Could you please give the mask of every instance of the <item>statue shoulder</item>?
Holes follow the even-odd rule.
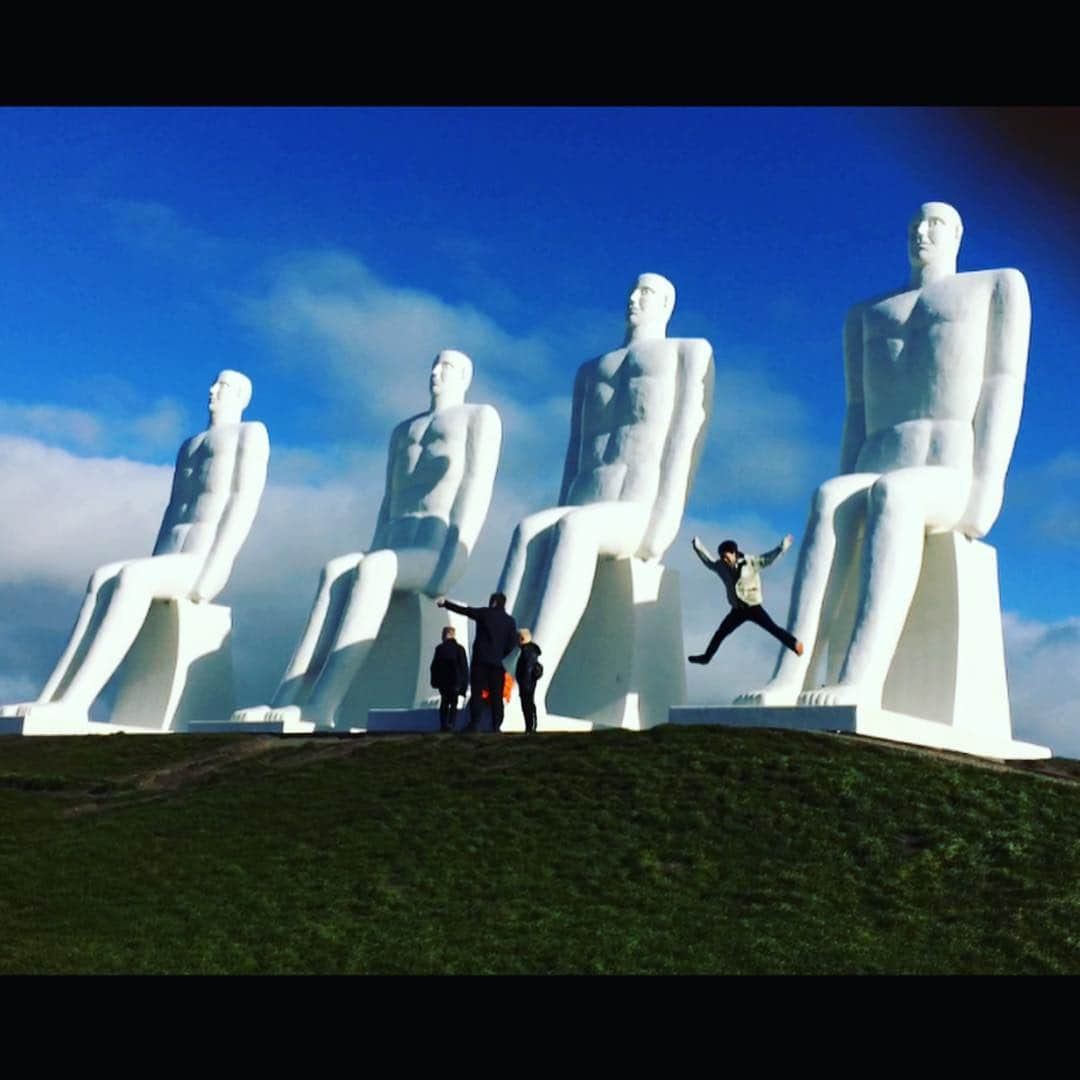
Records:
[[[995,290],[1008,296],[1027,297],[1029,293],[1027,282],[1025,277],[1021,271],[1015,268],[1000,268],[990,272],[993,276]]]
[[[713,360],[713,349],[711,344],[708,340],[700,338],[678,339],[679,355],[682,362],[693,370],[699,371],[703,374],[706,369]]]
[[[264,423],[260,421],[245,421],[240,423],[240,440],[246,445],[256,446],[260,445],[269,446],[269,438],[268,431]]]

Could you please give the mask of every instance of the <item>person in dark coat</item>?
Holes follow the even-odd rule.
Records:
[[[476,731],[484,704],[482,693],[484,689],[488,690],[492,713],[493,729],[499,732],[503,718],[503,691],[505,676],[503,661],[517,645],[516,622],[505,610],[506,597],[503,593],[497,592],[490,595],[488,608],[474,608],[456,604],[446,599],[438,601],[438,606],[467,616],[478,624],[472,652],[470,691],[470,720],[461,731]]]
[[[439,691],[441,699],[439,711],[440,731],[452,731],[457,716],[457,697],[466,693],[469,681],[468,661],[465,649],[457,642],[455,627],[448,626],[443,629],[441,643],[436,647],[431,665],[431,686]]]
[[[530,629],[522,628],[517,631],[520,650],[515,672],[525,724],[525,733],[534,733],[537,729],[537,712],[534,698],[536,683],[543,673],[543,668],[538,659],[542,650],[532,639]]]

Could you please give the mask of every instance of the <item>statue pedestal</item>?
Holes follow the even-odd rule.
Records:
[[[190,730],[202,733],[242,732],[265,734],[309,734],[319,730],[358,732],[367,730],[370,709],[413,710],[428,706],[432,697],[438,702],[437,692],[430,687],[430,667],[435,648],[440,643],[443,627],[455,626],[458,641],[468,649],[470,619],[437,607],[434,601],[422,594],[395,591],[379,632],[338,711],[334,728],[319,728],[313,723],[298,719],[288,721],[271,719],[272,709],[253,709],[253,720],[229,720],[227,712],[221,721],[195,724]],[[295,704],[302,706],[306,698],[302,692]]]
[[[187,731],[195,721],[227,718],[233,707],[233,676],[231,654],[231,609],[223,606],[193,603],[187,600],[154,600],[138,636],[109,684],[115,688],[114,702],[107,722],[91,721],[60,703],[28,704],[17,707],[20,715],[0,717],[0,734],[44,735],[77,734],[153,733]]]
[[[231,608],[212,604],[195,604],[187,600],[154,601],[139,635],[115,676],[116,695],[107,726],[109,730],[172,732],[188,730],[193,722],[228,718],[234,706],[233,672],[231,652]]]
[[[646,729],[667,722],[669,708],[686,700],[686,685],[679,574],[658,563],[647,563],[635,558],[600,559],[588,606],[552,681],[546,672],[537,685],[538,723],[540,731],[586,731],[604,728]],[[510,703],[506,704],[503,731],[524,731],[524,722],[516,686]],[[541,703],[546,691],[546,710]]]
[[[954,532],[928,536],[919,583],[884,689],[881,703],[854,706],[691,708],[672,709],[672,723],[701,723],[844,731],[993,758],[1023,759],[1051,757],[1050,748],[1012,740],[995,549]]]

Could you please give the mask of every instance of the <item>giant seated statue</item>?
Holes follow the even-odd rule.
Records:
[[[666,336],[676,297],[673,284],[658,274],[641,274],[629,295],[624,345],[580,366],[574,385],[570,434],[558,506],[530,514],[516,527],[498,585],[519,627],[528,627],[542,649],[545,674],[535,692],[540,729],[610,726],[641,727],[667,721],[667,707],[686,697],[677,575],[659,562],[677,534],[704,442],[711,409],[714,369],[711,345],[703,339],[673,339]],[[523,726],[515,696],[505,729]]]
[[[838,475],[824,482],[814,494],[794,581],[788,629],[808,646],[803,656],[783,649],[770,682],[735,699],[738,707],[856,707],[869,718],[883,711],[900,718],[859,729],[907,741],[943,745],[1001,756],[1030,756],[1023,744],[1011,742],[994,550],[980,542],[998,517],[1021,412],[1030,326],[1030,304],[1025,278],[1015,268],[956,273],[963,223],[950,205],[931,201],[914,214],[908,233],[910,284],[853,306],[844,329],[846,411]]]
[[[459,351],[443,350],[430,369],[430,408],[401,422],[391,433],[385,489],[370,549],[334,557],[322,571],[306,626],[270,704],[237,710],[234,722],[268,723],[283,731],[366,727],[368,709],[375,707],[410,708],[423,704],[432,692],[427,679],[431,653],[446,623],[456,626],[459,640],[467,642],[467,621],[442,613],[434,604],[462,576],[488,511],[500,453],[501,421],[493,406],[464,402],[474,367],[469,357]]]
[[[194,720],[227,715],[232,705],[232,669],[229,651],[230,609],[210,603],[224,587],[254,520],[266,481],[270,443],[263,423],[240,421],[253,392],[250,381],[241,373],[225,369],[209,389],[209,428],[185,441],[178,452],[171,494],[151,556],[110,563],[94,572],[68,644],[36,701],[0,707],[0,729],[28,734],[75,733],[110,729],[90,724],[89,709],[116,673],[116,693],[109,724],[136,730],[184,730]]]

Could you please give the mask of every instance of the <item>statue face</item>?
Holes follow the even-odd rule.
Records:
[[[627,321],[634,327],[653,322],[666,323],[671,313],[672,287],[668,281],[657,274],[641,274],[630,293],[627,306]]]
[[[246,403],[244,399],[246,389],[237,377],[237,373],[225,370],[221,372],[210,388],[208,404],[211,416],[221,411],[234,411],[241,412]]]
[[[911,220],[908,232],[908,245],[909,259],[913,267],[925,266],[941,261],[955,261],[959,250],[962,227],[958,213],[948,203],[925,203]]]
[[[471,373],[467,358],[462,354],[453,350],[443,350],[435,359],[432,366],[429,384],[430,392],[437,398],[448,392],[463,395],[470,381]]]

